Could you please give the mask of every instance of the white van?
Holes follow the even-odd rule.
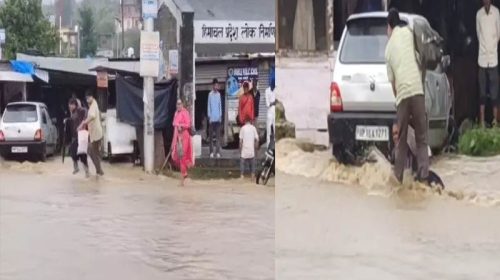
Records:
[[[109,159],[117,155],[132,155],[134,152],[134,142],[137,141],[136,131],[134,127],[126,123],[120,122],[117,118],[117,114],[116,109],[108,109],[105,114],[104,121],[105,130],[104,137],[104,156]]]

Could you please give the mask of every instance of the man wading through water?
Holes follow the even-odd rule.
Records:
[[[427,125],[424,93],[421,73],[416,58],[416,53],[413,32],[400,20],[399,13],[396,9],[390,9],[388,16],[388,32],[389,40],[387,46],[385,55],[389,80],[391,82],[394,94],[396,98],[397,114],[397,123],[399,130],[399,139],[407,139],[408,129],[410,121],[415,129],[415,134],[417,146],[417,161],[418,165],[417,180],[427,183],[429,166],[429,162],[427,138]],[[408,150],[409,149],[407,141],[399,141],[396,148],[396,155],[394,171],[398,181],[402,184],[404,171],[407,162]]]
[[[83,128],[86,124],[88,127],[90,139],[90,144],[88,149],[88,153],[92,160],[95,166],[97,175],[103,177],[104,173],[101,167],[100,156],[100,150],[103,137],[103,131],[101,122],[100,113],[97,102],[89,90],[86,94],[86,99],[89,106],[88,114],[86,120],[81,123],[79,130]]]

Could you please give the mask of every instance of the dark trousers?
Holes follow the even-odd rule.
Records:
[[[417,178],[420,180],[426,180],[428,176],[429,168],[427,119],[426,117],[425,100],[424,95],[417,95],[402,100],[397,107],[397,119],[399,130],[399,138],[400,140],[396,148],[395,170],[395,174],[398,180],[402,183],[405,166],[407,165],[409,147],[407,142],[408,128],[409,124],[412,123],[415,130],[415,135],[417,147],[417,155],[416,153],[418,167],[417,172]]]
[[[92,160],[96,169],[96,173],[100,175],[104,174],[102,169],[101,167],[101,163],[100,152],[102,139],[99,140],[94,142],[91,142],[88,148],[88,154]]]
[[[72,141],[70,147],[70,154],[72,158],[73,162],[78,163],[76,162],[81,161],[87,168],[88,164],[87,155],[85,154],[78,155],[77,153],[78,147],[78,143],[77,139],[72,139]]]
[[[214,140],[213,140],[215,137],[216,153],[220,153],[221,143],[221,122],[213,122],[211,123],[210,124],[210,129],[209,127],[210,133],[209,132],[210,149],[210,153],[213,153],[214,149]]]
[[[480,67],[478,74],[480,90],[480,105],[484,105],[486,102],[488,92],[492,102],[493,106],[497,106],[498,102],[499,88],[499,78],[498,67],[484,68]]]

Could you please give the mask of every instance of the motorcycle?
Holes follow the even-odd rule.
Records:
[[[265,159],[262,164],[262,168],[258,173],[256,177],[256,183],[266,185],[271,176],[271,175],[275,175],[275,148],[274,133],[272,130],[271,138],[270,142],[265,154]]]

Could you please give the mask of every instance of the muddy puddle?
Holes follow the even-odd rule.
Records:
[[[362,188],[367,194],[372,195],[390,197],[398,196],[406,199],[423,200],[430,198],[452,199],[483,206],[491,207],[500,206],[500,157],[482,158],[475,158],[463,156],[441,156],[432,160],[431,169],[441,176],[446,186],[444,191],[433,190],[421,184],[411,181],[409,176],[405,176],[405,183],[401,186],[391,183],[390,176],[392,174],[391,167],[388,163],[382,160],[375,163],[367,163],[360,167],[347,166],[340,164],[334,160],[330,150],[320,151],[311,151],[307,144],[291,139],[284,139],[277,144],[277,169],[286,174],[316,179],[326,182],[338,183]]]

